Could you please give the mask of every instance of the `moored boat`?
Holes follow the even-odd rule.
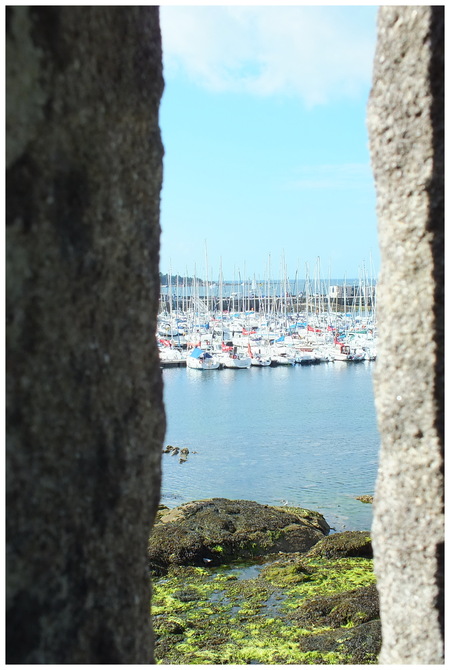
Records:
[[[262,354],[254,354],[252,358],[251,359],[251,365],[253,366],[262,367],[266,367],[271,365],[271,361],[272,361],[271,357],[267,356],[265,356]]]
[[[250,342],[248,344],[248,354],[251,359],[251,365],[257,367],[267,367],[271,365],[272,360],[270,356],[265,354],[261,352],[261,349],[254,353],[252,350]]]
[[[227,368],[236,369],[246,369],[250,368],[252,360],[250,356],[242,353],[237,353],[237,347],[233,347],[232,351],[225,351],[221,353],[218,357],[223,367]]]
[[[220,362],[217,357],[210,354],[209,352],[199,348],[200,347],[195,347],[190,354],[186,359],[186,363],[187,367],[191,369],[208,370],[212,370],[220,368]]]
[[[336,350],[332,352],[332,356],[334,361],[352,362],[360,362],[365,360],[364,354],[355,353],[356,351],[352,352],[350,347],[348,344],[344,344],[340,343],[342,344],[338,344]]]
[[[320,363],[320,358],[316,356],[312,350],[300,350],[296,352],[296,356],[295,358],[297,363],[301,365],[315,365]]]
[[[295,365],[296,361],[295,353],[286,347],[281,347],[274,345],[271,352],[272,364],[277,365]]]

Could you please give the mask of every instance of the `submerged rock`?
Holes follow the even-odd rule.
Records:
[[[237,559],[262,556],[276,552],[306,552],[327,534],[330,529],[322,514],[301,508],[275,507],[250,501],[215,498],[185,504],[169,511],[165,510],[160,514],[149,541],[149,562],[151,571],[155,574],[163,574],[170,565],[205,565],[205,560],[212,566],[230,562]]]

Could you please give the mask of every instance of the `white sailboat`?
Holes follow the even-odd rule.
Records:
[[[296,352],[296,363],[303,365],[314,365],[320,363],[320,358],[316,356],[312,350],[300,350]]]
[[[220,368],[220,363],[219,358],[215,356],[204,350],[198,347],[195,347],[190,354],[186,359],[186,363],[187,367],[191,369],[206,370],[212,370]]]
[[[337,344],[335,349],[332,353],[333,361],[354,362],[360,362],[364,360],[364,354],[360,354],[356,353],[356,351],[352,353],[349,344],[340,343],[342,344]]]
[[[261,352],[260,348],[258,352],[252,352],[250,341],[248,344],[248,353],[251,359],[251,365],[258,367],[266,367],[270,366],[272,361],[271,357]]]
[[[243,353],[238,353],[236,345],[231,347],[224,344],[222,346],[222,353],[218,355],[219,360],[223,367],[227,368],[236,369],[246,369],[250,368],[251,364],[251,357]]]

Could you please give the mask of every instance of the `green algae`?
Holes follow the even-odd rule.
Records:
[[[372,569],[372,560],[363,558],[344,558],[331,561],[324,559],[305,559],[298,561],[291,561],[283,563],[276,562],[266,568],[262,572],[262,576],[274,585],[285,589],[289,596],[293,596],[297,599],[310,597],[323,594],[337,593],[368,585],[375,582],[375,576]]]
[[[224,551],[224,549],[222,545],[215,545],[210,548],[211,552],[216,553],[222,554]]]
[[[188,567],[171,569],[164,579],[154,580],[152,612],[156,643],[155,653],[158,664],[344,664],[352,663],[352,655],[345,646],[335,644],[333,648],[314,649],[314,640],[330,632],[331,627],[302,617],[303,608],[311,599],[340,594],[371,585],[375,582],[371,559],[359,558],[325,559],[287,556],[262,567],[257,576],[250,579],[240,579],[235,572],[236,566],[224,566],[218,570]],[[350,633],[365,619],[365,613],[356,611],[352,618],[341,625],[340,631]],[[373,656],[367,655],[366,663],[376,662]],[[308,640],[307,650],[301,646],[303,640]],[[248,564],[241,564],[243,574]]]
[[[310,567],[314,566],[316,569],[310,574],[308,574],[306,580],[301,572],[298,583],[294,585],[290,585],[287,591],[290,597],[295,599],[313,597],[317,595],[338,593],[369,585],[375,582],[375,576],[372,570],[372,560],[361,558],[347,558],[333,560],[333,569],[330,570],[329,561],[324,560],[311,562]]]

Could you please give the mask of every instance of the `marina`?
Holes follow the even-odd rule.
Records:
[[[297,294],[295,285],[280,281],[271,283],[267,296],[261,293],[259,303],[252,303],[255,285],[242,286],[241,296],[232,282],[225,286],[171,288],[161,300],[156,333],[163,378],[167,423],[166,446],[163,456],[162,502],[169,507],[209,497],[221,497],[252,500],[266,504],[301,506],[321,512],[334,530],[368,530],[371,525],[371,505],[362,503],[356,498],[374,493],[379,444],[372,388],[372,371],[376,363],[377,346],[376,295],[375,287],[357,292],[343,282],[320,287],[304,286]],[[347,304],[347,297],[359,298]]]
[[[287,291],[281,292],[281,282],[273,286],[273,295],[259,298],[258,309],[252,308],[254,298],[249,293],[237,298],[240,307],[248,306],[240,311],[226,309],[223,297],[212,299],[210,295],[202,296],[194,289],[190,290],[189,300],[176,291],[168,301],[161,298],[157,329],[157,339],[162,367],[185,367],[195,350],[196,362],[190,366],[199,369],[221,369],[225,367],[239,367],[247,369],[251,365],[311,365],[324,362],[376,360],[376,291],[360,290],[359,301],[347,306],[346,300],[354,291],[347,291],[345,286],[330,285],[325,293],[303,293],[295,295]],[[209,360],[207,365],[201,365],[206,353]],[[237,363],[244,358],[249,359],[244,366]],[[342,298],[345,303],[339,307],[337,300]]]

